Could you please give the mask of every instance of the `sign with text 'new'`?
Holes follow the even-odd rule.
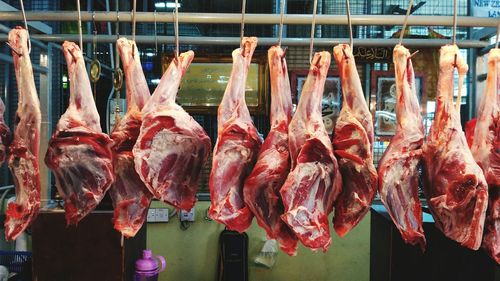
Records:
[[[488,17],[492,18],[499,17],[500,15],[500,0],[472,0],[471,2],[472,14],[473,16],[480,17]]]

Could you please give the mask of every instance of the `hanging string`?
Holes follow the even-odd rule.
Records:
[[[174,17],[175,15],[175,24],[174,28],[175,36],[175,55],[176,61],[179,56],[179,25],[178,16],[179,18],[178,11],[178,0],[175,0],[175,12]]]
[[[352,24],[351,20],[350,5],[349,0],[346,0],[346,10],[348,22],[349,34],[349,44],[352,51],[353,45],[353,37]]]
[[[82,52],[83,54],[83,44],[82,27],[81,13],[80,6],[80,0],[77,0],[77,4],[78,20],[79,38],[79,45]]]
[[[23,0],[20,0],[20,4],[23,18],[25,28],[27,32],[28,44],[28,56],[31,52],[31,45],[30,38],[29,34],[27,21],[24,7]]]
[[[413,6],[413,0],[410,0],[409,3],[406,14],[400,36],[399,41],[399,45],[401,45],[404,36],[408,21],[409,15],[411,14],[411,10]]]
[[[240,41],[240,50],[243,46],[243,42],[244,32],[244,24],[246,5],[246,0],[242,0],[242,5],[241,20],[241,24]]]
[[[281,15],[279,24],[278,37],[278,46],[281,47],[282,40],[283,24],[284,19],[285,1],[287,0],[281,0],[281,8],[280,6],[281,12],[280,10]]]
[[[317,0],[314,0],[313,7],[313,15],[311,29],[310,47],[309,52],[309,62],[312,63],[313,50],[314,38],[315,30],[315,26],[317,7]]]
[[[119,29],[120,24],[120,20],[118,6],[118,1],[116,1],[116,15],[117,19],[115,28],[115,32],[118,40],[120,36]],[[116,52],[115,56],[116,64],[116,69],[120,68],[120,60],[118,50],[118,48],[116,44]]]
[[[135,44],[136,36],[136,0],[134,0],[133,3],[132,21],[132,40]]]
[[[455,45],[456,43],[456,38],[457,20],[457,16],[458,12],[457,5],[457,0],[454,0],[454,6],[453,23],[453,28],[452,33],[453,31],[452,38],[452,45]]]
[[[495,48],[498,48],[499,44],[500,28],[500,17],[499,17],[496,36],[496,41]]]

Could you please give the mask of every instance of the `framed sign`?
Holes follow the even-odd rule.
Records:
[[[376,97],[375,125],[375,134],[378,136],[390,136],[394,135],[396,128],[396,83],[393,71],[372,71],[372,75],[371,88],[372,96]],[[415,75],[415,83],[416,91],[422,112],[422,116],[425,116],[425,107],[421,105],[426,103],[425,95],[421,94],[424,87],[424,75],[417,73]]]
[[[342,104],[342,100],[341,81],[338,72],[334,71],[329,71],[325,85],[322,102],[322,114],[324,123],[328,133],[332,134],[335,124],[340,112]],[[295,70],[290,72],[291,80],[292,102],[296,105],[300,99],[301,92],[309,70],[305,69],[306,70]]]
[[[232,68],[232,58],[229,56],[213,56],[209,57],[196,57],[188,68],[181,82],[176,101],[180,105],[188,112],[202,114],[216,114],[229,80],[230,75]],[[264,114],[267,112],[268,96],[268,67],[266,57],[260,56],[254,56],[251,63],[246,84],[245,99],[250,112],[254,114]],[[165,70],[168,64],[161,69]],[[171,62],[167,58],[165,61]]]

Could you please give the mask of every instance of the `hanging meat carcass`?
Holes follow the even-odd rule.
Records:
[[[11,134],[9,128],[6,124],[3,116],[5,111],[5,106],[1,98],[0,99],[0,166],[2,165],[6,158],[7,154],[7,148],[11,140]]]
[[[127,111],[124,117],[121,119],[112,132],[111,137],[114,143],[112,148],[114,153],[113,158],[114,170],[116,178],[114,183],[109,192],[113,201],[114,209],[114,214],[113,219],[115,228],[127,237],[133,237],[139,231],[146,219],[149,206],[153,195],[144,184],[135,170],[132,150],[138,138],[142,121],[141,110],[150,97],[148,85],[141,66],[139,53],[135,43],[125,38],[119,38],[117,42],[118,51],[124,68],[127,94]]]
[[[265,230],[269,238],[277,240],[282,250],[290,255],[295,255],[298,241],[294,233],[280,218],[284,211],[282,199],[279,192],[290,170],[290,157],[288,145],[288,127],[292,114],[292,105],[290,84],[285,57],[285,52],[280,46],[272,46],[268,52],[268,58],[271,84],[270,131],[263,144],[254,168],[246,180],[243,190],[245,203],[255,216],[258,224]]]
[[[496,262],[500,264],[500,90],[500,49],[495,48],[490,51],[488,57],[488,73],[485,91],[479,105],[477,122],[475,128],[473,141],[471,149],[473,157],[483,170],[489,189],[489,204],[486,217],[484,231],[483,246]]]
[[[438,82],[436,113],[426,143],[424,144],[425,176],[424,192],[437,227],[448,237],[471,249],[478,249],[481,243],[485,216],[488,200],[488,193],[486,180],[481,169],[474,160],[461,127],[459,111],[453,105],[454,87],[454,67],[458,69],[460,83],[469,68],[461,56],[457,45],[448,45],[442,47],[440,51],[440,70]]]
[[[18,99],[18,107],[15,120],[15,128],[12,142],[9,147],[9,152],[8,165],[13,178],[16,194],[16,200],[8,205],[6,212],[5,229],[5,236],[7,240],[13,240],[27,228],[36,217],[38,213],[40,205],[40,190],[41,186],[39,168],[39,157],[40,135],[41,117],[40,104],[35,86],[33,71],[28,48],[28,33],[26,29],[18,26],[10,31],[8,37],[9,44],[12,49],[12,53],[19,96]]]
[[[196,201],[196,194],[201,171],[208,158],[211,147],[210,139],[201,126],[186,112],[175,101],[181,80],[194,57],[193,51],[188,51],[175,58],[163,75],[159,84],[151,97],[142,110],[143,120],[139,137],[133,149],[135,168],[142,180],[157,199],[163,201],[181,209],[188,210],[192,208]]]
[[[244,231],[250,226],[253,215],[249,208],[245,205],[243,189],[244,181],[251,171],[255,163],[262,142],[253,123],[245,101],[246,82],[253,53],[257,45],[257,37],[244,37],[242,41],[242,47],[234,50],[232,54],[233,62],[231,74],[222,100],[218,109],[218,138],[214,149],[212,167],[209,182],[211,201],[209,212],[211,218],[226,225],[228,229],[240,232]]]
[[[424,139],[424,130],[421,113],[415,87],[415,77],[409,50],[398,44],[393,51],[393,60],[395,69],[396,91],[396,121],[397,125],[395,134],[380,161],[378,166],[379,180],[379,193],[382,201],[405,242],[414,245],[419,245],[424,250],[426,242],[422,225],[422,210],[418,192],[420,174],[418,170],[422,160],[422,147]]]
[[[281,217],[290,227],[304,245],[314,250],[319,249],[327,250],[331,243],[331,239],[328,220],[328,214],[332,212],[334,202],[342,188],[342,179],[338,169],[338,165],[334,155],[331,141],[323,123],[321,109],[324,87],[331,59],[329,52],[320,52],[314,54],[306,81],[303,86],[297,110],[289,126],[289,144],[292,169],[280,191],[283,200],[285,212]]]
[[[83,56],[79,46],[72,42],[65,41],[62,46],[68,69],[68,75],[70,82],[70,96],[69,105],[66,111],[61,117],[51,138],[45,159],[47,166],[53,171],[56,181],[56,186],[59,193],[64,200],[64,205],[66,213],[66,220],[68,225],[76,224],[96,207],[102,199],[114,180],[112,161],[111,140],[108,135],[102,133],[99,115],[92,94],[90,82],[87,73]]]
[[[332,141],[335,155],[337,156],[339,168],[342,178],[343,185],[342,190],[335,204],[335,213],[333,221],[335,230],[340,237],[344,236],[359,223],[369,210],[377,191],[377,172],[373,163],[373,148],[374,134],[372,117],[365,99],[351,48],[346,44],[340,44],[334,48],[333,53],[339,68],[343,94],[343,102],[341,111],[337,120]]]

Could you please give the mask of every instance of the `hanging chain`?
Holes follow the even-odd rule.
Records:
[[[311,34],[309,52],[309,62],[312,63],[313,51],[314,44],[315,26],[316,19],[317,5],[317,0],[314,0],[313,7],[313,15],[311,29]]]
[[[413,0],[409,0],[409,3],[406,14],[400,36],[399,41],[399,45],[401,45],[404,36],[408,21],[409,15],[411,14],[411,10],[413,6]]]
[[[280,14],[281,14],[280,18],[278,34],[278,46],[281,47],[282,41],[283,25],[284,19],[285,1],[287,0],[281,0],[281,5],[280,10],[281,8]]]

